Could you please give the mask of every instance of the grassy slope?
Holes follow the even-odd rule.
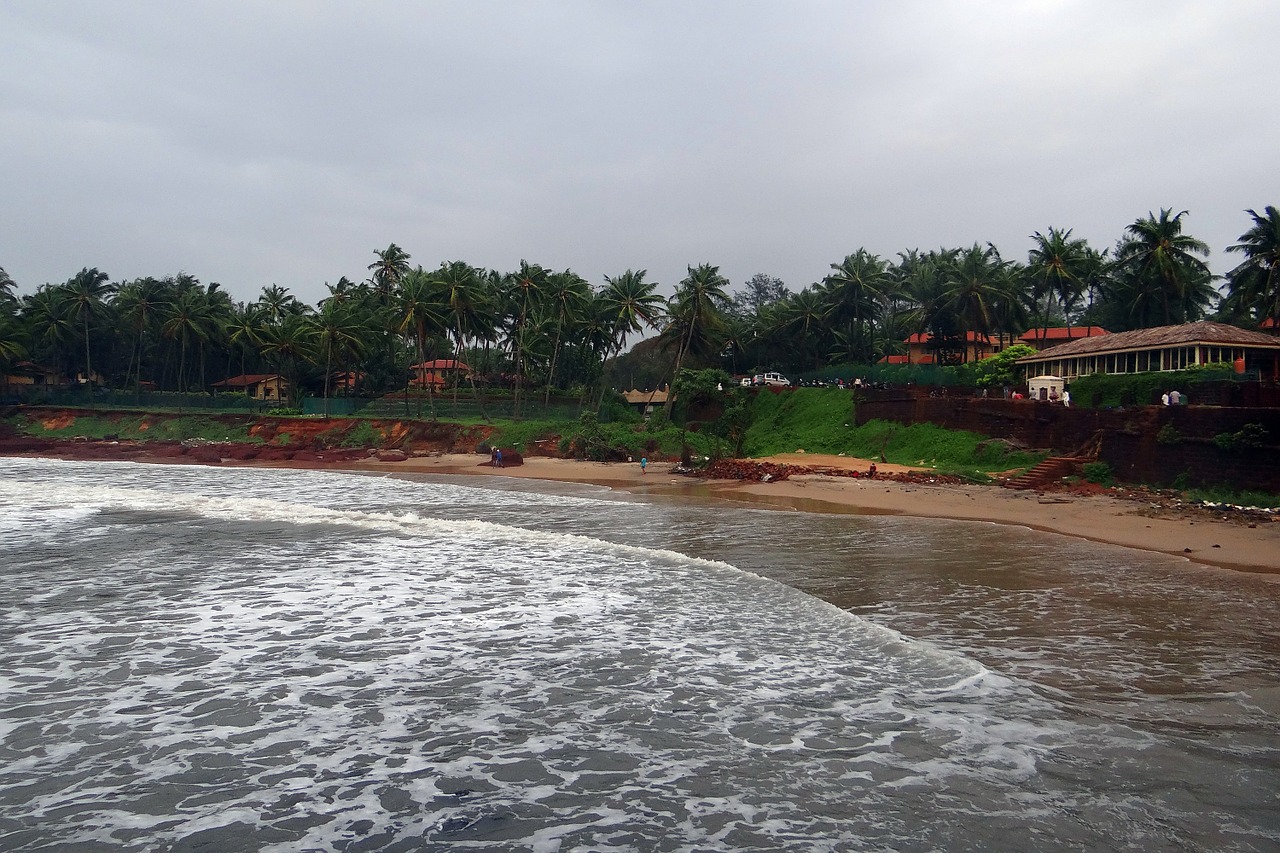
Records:
[[[830,389],[798,389],[781,394],[761,393],[754,399],[753,420],[744,445],[746,455],[756,457],[804,450],[810,453],[842,454],[878,460],[882,451],[886,460],[897,464],[931,466],[943,472],[973,475],[1029,466],[1043,458],[1043,453],[1006,453],[996,444],[980,448],[986,437],[969,432],[949,430],[929,424],[918,424],[908,427],[885,421],[872,421],[860,427],[854,427],[852,404],[848,393]]]

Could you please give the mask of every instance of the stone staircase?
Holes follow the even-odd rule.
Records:
[[[1006,488],[1025,490],[1038,489],[1050,483],[1060,482],[1062,478],[1078,472],[1081,465],[1095,460],[1086,456],[1064,456],[1060,457],[1049,457],[1017,477],[1003,483]]]

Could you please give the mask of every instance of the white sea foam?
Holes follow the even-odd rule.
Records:
[[[0,598],[0,720],[0,847],[36,850],[74,844],[143,850],[193,846],[299,849],[762,849],[767,850],[934,849],[948,838],[916,817],[937,807],[984,838],[1053,812],[1062,793],[1046,789],[1041,767],[1081,741],[1147,746],[1129,731],[1100,735],[1062,718],[1059,705],[961,654],[847,612],[719,560],[585,535],[667,523],[667,508],[315,473],[0,461],[0,519],[12,520],[23,541],[0,540],[0,560],[10,556],[9,598]],[[36,507],[73,509],[51,521],[42,531]],[[1144,806],[1122,802],[1114,820],[1124,824]]]

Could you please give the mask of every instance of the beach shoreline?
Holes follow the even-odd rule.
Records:
[[[848,457],[790,454],[759,461],[817,469],[769,482],[708,479],[673,473],[673,462],[651,462],[644,473],[638,463],[603,463],[534,456],[513,467],[494,468],[482,454],[434,453],[381,462],[378,457],[265,461],[222,459],[222,466],[341,470],[398,476],[441,475],[572,483],[600,486],[637,496],[736,503],[758,509],[828,513],[890,515],[1012,525],[1086,540],[1165,554],[1209,567],[1253,573],[1280,583],[1280,521],[1244,517],[1183,505],[1177,507],[1139,490],[1126,490],[1123,497],[1012,490],[997,486],[931,482],[927,471],[877,462],[880,477],[865,477],[871,462]],[[199,460],[131,442],[58,442],[46,448],[2,451],[6,454],[69,459],[121,459],[152,463],[201,464]],[[910,482],[883,478],[915,471]]]

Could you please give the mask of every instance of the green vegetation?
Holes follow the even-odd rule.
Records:
[[[1194,398],[1194,388],[1197,383],[1226,380],[1234,376],[1231,365],[1211,364],[1178,371],[1125,374],[1092,374],[1080,377],[1072,382],[1071,391],[1073,404],[1084,407],[1105,408],[1154,404],[1159,402],[1163,394],[1174,388]]]
[[[130,414],[114,418],[103,416],[81,416],[64,425],[47,427],[43,421],[34,415],[27,414],[19,417],[16,424],[22,432],[35,436],[66,438],[81,436],[97,440],[112,437],[124,440],[177,441],[192,439],[216,442],[261,443],[259,439],[249,435],[248,425],[227,424],[201,416],[152,418],[145,415]]]
[[[1091,483],[1107,486],[1115,485],[1115,479],[1113,470],[1109,464],[1105,462],[1098,461],[1085,463],[1081,466],[1084,479]]]
[[[1280,508],[1280,495],[1249,490],[1239,491],[1224,487],[1187,488],[1184,495],[1188,500],[1213,502],[1245,507],[1274,508]]]
[[[1245,423],[1239,431],[1228,433],[1220,433],[1214,437],[1215,444],[1221,449],[1227,451],[1240,451],[1260,448],[1267,444],[1270,439],[1269,431],[1261,424],[1257,423]]]
[[[973,433],[946,429],[930,424],[916,424],[908,427],[884,421],[871,421],[859,427],[853,427],[853,411],[850,399],[846,394],[825,389],[798,389],[790,394],[756,394],[753,410],[753,422],[746,434],[743,451],[749,456],[765,456],[802,450],[809,453],[841,454],[908,465],[932,467],[943,473],[980,477],[989,473],[1030,466],[1045,458],[1042,452],[1011,451],[1004,445]]]

